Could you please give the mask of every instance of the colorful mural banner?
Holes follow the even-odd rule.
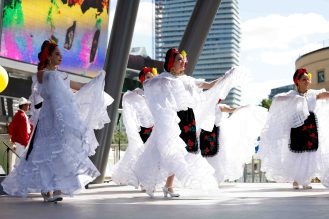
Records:
[[[63,56],[63,60],[59,69],[65,71],[77,74],[91,76],[103,68],[108,40],[109,6],[109,0],[4,0],[0,56],[28,63],[38,64],[38,55],[41,45],[44,40],[54,40],[58,44]]]

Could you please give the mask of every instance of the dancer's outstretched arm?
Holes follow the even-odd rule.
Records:
[[[219,78],[214,80],[210,82],[208,82],[204,81],[204,82],[199,84],[199,87],[203,89],[209,89],[211,88],[223,78],[223,76],[219,77]]]
[[[231,113],[235,111],[237,109],[235,108],[225,104],[219,104],[218,106],[221,111],[222,112],[226,112]]]
[[[80,82],[74,81],[70,81],[70,85],[71,89],[78,90],[80,90],[85,84]]]
[[[319,99],[329,99],[329,92],[326,91],[326,92],[319,93],[316,98]]]
[[[80,90],[84,84],[85,83],[82,83],[74,81],[70,81],[70,87],[75,90]],[[43,78],[44,70],[41,70],[37,72],[37,79],[40,84],[42,84],[43,80]]]

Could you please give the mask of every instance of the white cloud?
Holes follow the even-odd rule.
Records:
[[[147,0],[141,0],[139,6],[135,25],[134,34],[139,34],[152,37],[152,24],[153,6],[152,2]],[[110,31],[112,29],[113,21],[118,0],[114,0],[110,1],[110,18],[109,27]]]
[[[324,47],[323,42],[313,42],[320,37],[326,35],[322,33],[329,33],[329,21],[326,21],[322,16],[314,14],[307,14],[302,16],[301,13],[287,16],[272,15],[265,17],[258,18],[250,20],[242,24],[244,28],[242,37],[243,41],[241,57],[241,64],[248,68],[249,75],[253,76],[247,84],[242,89],[242,104],[254,104],[258,105],[262,99],[266,99],[270,93],[271,89],[287,85],[292,84],[291,78],[294,70],[295,61],[299,56],[309,52]]]
[[[141,1],[138,12],[136,20],[135,30],[134,31],[134,35],[136,34],[141,35],[152,38],[152,33],[153,29],[152,22],[153,10],[153,6],[152,2],[145,2]]]
[[[329,22],[321,15],[313,13],[309,13],[307,14],[292,14],[287,16],[283,16],[275,14],[248,20],[241,25],[242,31],[242,39],[241,46],[242,50],[258,49],[262,48],[269,49],[269,48],[276,49],[285,49],[289,48],[293,45],[296,45],[296,41],[299,43],[305,43],[309,42],[312,36],[316,34],[322,34],[329,33]]]
[[[284,80],[278,79],[280,80],[273,80],[262,82],[258,82],[252,81],[250,82],[242,88],[242,105],[249,104],[253,104],[257,105],[260,104],[261,100],[264,99],[268,99],[268,97],[271,91],[271,89],[287,85],[292,84],[292,80]]]
[[[276,14],[250,19],[242,23],[241,61],[241,65],[247,66],[254,77],[242,91],[242,103],[259,104],[263,98],[267,98],[270,93],[271,89],[287,85],[292,84],[292,75],[294,71],[296,59],[301,55],[329,45],[329,41],[323,41],[329,39],[329,20],[327,20],[321,15],[313,13],[296,13],[285,16]]]
[[[267,64],[277,65],[290,64],[294,62],[299,56],[309,52],[317,49],[322,48],[323,44],[319,43],[310,43],[300,48],[293,48],[285,50],[278,50],[280,51],[275,50],[265,51],[260,53],[260,57],[261,61]]]
[[[109,32],[110,34],[113,25],[113,21],[116,7],[117,3],[117,0],[112,0],[111,2],[110,0],[110,5],[109,20]]]
[[[147,51],[149,55],[152,55],[152,38],[153,28],[152,23],[153,17],[152,19],[153,11],[153,5],[151,1],[149,0],[141,0],[140,2],[135,25],[132,42],[132,47],[136,46],[145,47],[146,47]],[[110,1],[110,11],[109,32],[110,33],[111,33],[111,29],[112,29],[114,16],[117,3],[118,0],[112,0],[114,1]]]
[[[153,41],[152,42],[153,34],[153,27],[152,23],[153,19],[153,6],[152,2],[144,0],[142,0],[140,3],[135,26],[132,44],[132,47],[145,47],[147,51],[147,54],[152,57],[153,55],[152,47]]]

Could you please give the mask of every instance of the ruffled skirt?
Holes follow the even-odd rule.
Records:
[[[109,118],[106,112],[106,108],[111,102],[110,97],[103,93],[105,73],[101,71],[100,75],[88,83],[81,91],[80,98],[85,100],[83,103],[84,108],[79,108],[82,103],[64,87],[60,84],[53,84],[50,86],[56,95],[44,100],[37,125],[32,150],[27,160],[24,154],[20,161],[2,183],[5,192],[10,195],[19,196],[25,196],[31,192],[44,192],[56,190],[61,190],[64,194],[72,195],[81,189],[99,175],[99,172],[90,160],[88,156],[93,153],[97,143],[92,129],[102,127],[105,122],[109,122]],[[100,112],[93,117],[87,113],[83,118],[79,113],[80,110],[87,110],[84,112],[89,112],[88,109],[92,108],[96,105]],[[83,93],[91,95],[95,97],[94,99],[87,98],[83,99]],[[90,100],[88,105],[86,100]],[[98,105],[103,102],[102,106]]]
[[[244,165],[249,162],[250,162],[255,152],[256,143],[262,128],[266,121],[267,109],[255,106],[247,106],[237,110],[228,118],[221,122],[220,126],[219,143],[219,150],[217,154],[206,158],[209,163],[216,170],[215,174],[218,181],[222,182],[225,180],[236,180],[243,176]]]
[[[138,188],[139,184],[135,171],[135,166],[138,159],[144,151],[144,144],[147,140],[152,132],[152,128],[147,128],[141,127],[139,134],[135,133],[130,133],[128,147],[124,155],[120,161],[114,166],[111,174],[113,183],[120,184],[130,185]]]
[[[261,141],[259,155],[262,161],[262,171],[266,172],[266,179],[278,182],[291,182],[295,181],[302,185],[306,185],[309,184],[312,178],[318,177],[324,185],[329,185],[329,140],[327,133],[329,126],[329,106],[328,102],[317,101],[317,106],[314,112],[318,118],[317,122],[318,128],[319,148],[315,151],[307,151],[298,153],[292,152],[289,146],[290,142],[290,133],[291,127],[287,121],[283,119],[280,115],[284,115],[288,113],[290,108],[288,107],[282,109],[281,113],[277,109],[276,117],[270,117],[269,120],[273,126],[266,125],[261,136]]]
[[[164,184],[167,177],[175,174],[176,181],[175,186],[181,186],[187,188],[193,188],[205,190],[212,190],[217,188],[218,186],[217,182],[214,176],[214,170],[200,154],[188,153],[186,150],[186,144],[179,136],[181,132],[178,125],[179,117],[171,115],[173,116],[169,116],[165,123],[167,125],[155,125],[152,134],[144,146],[144,150],[138,159],[134,171],[140,184],[149,192],[154,191],[158,186],[162,186]],[[166,129],[165,133],[163,130],[164,126]]]

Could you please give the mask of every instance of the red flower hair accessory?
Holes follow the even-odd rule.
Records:
[[[157,74],[157,69],[155,68],[144,67],[143,69],[139,74],[139,79],[142,85],[144,83],[146,74],[148,73],[152,73],[155,77],[158,73]]]
[[[47,46],[43,49],[41,54],[40,57],[40,62],[45,63],[48,58],[49,54],[49,47],[47,43]]]
[[[175,54],[179,54],[179,53],[178,49],[174,48],[172,48],[170,52],[170,56],[169,58],[167,70],[168,68],[169,72],[172,67],[173,67],[175,59]]]
[[[187,62],[187,54],[185,50],[184,50],[180,53],[178,49],[174,48],[173,49],[172,47],[171,52],[168,63],[168,70],[169,70],[173,67],[175,60],[175,55],[180,54],[181,54],[183,58],[183,62],[184,62],[186,66]]]
[[[49,49],[51,45],[57,46],[56,42],[52,40],[51,40],[47,42],[46,45],[42,51],[40,57],[40,59],[39,59],[41,63],[46,63],[47,60],[50,54]]]
[[[311,80],[312,74],[307,72],[308,71],[304,68],[301,68],[297,70],[295,74],[293,80],[294,78],[294,84],[297,85],[298,83],[298,81],[301,76],[302,75],[306,73],[309,79]]]

